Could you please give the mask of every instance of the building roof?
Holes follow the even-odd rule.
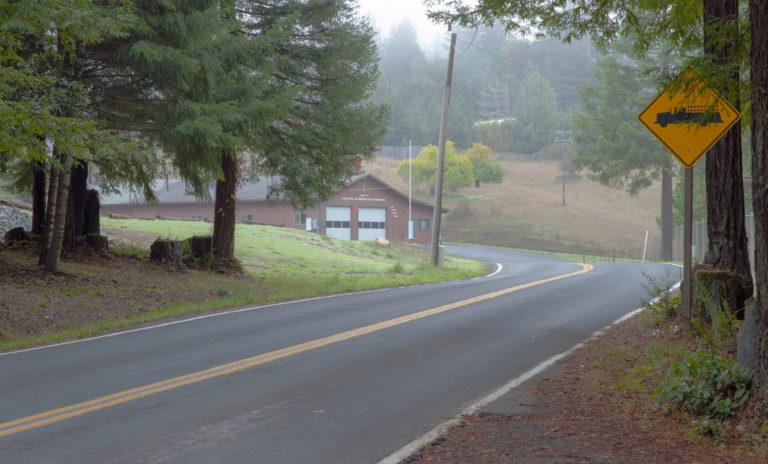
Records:
[[[199,199],[190,193],[182,179],[170,179],[166,180],[156,180],[153,184],[153,188],[160,204],[173,203],[195,203],[202,202],[207,203],[213,200]],[[266,177],[258,180],[238,185],[236,195],[237,201],[266,201],[270,188],[277,183],[277,179],[273,177]],[[136,204],[143,204],[147,201],[142,194],[136,194],[129,192],[124,193],[106,194],[100,192],[100,200],[102,205]],[[369,173],[360,173],[350,178],[347,189],[351,190],[360,183],[370,179],[382,185],[407,202],[408,196]],[[432,208],[431,204],[412,199],[412,203]],[[210,185],[209,194],[211,199],[215,198],[215,185]],[[449,212],[444,207],[442,212]]]
[[[408,202],[408,196],[395,188],[389,185],[380,179],[373,175],[368,173],[364,173],[356,177],[352,178],[346,190],[354,190],[355,185],[368,179],[371,179],[379,183],[399,197]],[[434,208],[434,205],[414,199],[410,199],[412,203],[430,208]],[[450,212],[445,207],[440,210],[444,213]]]
[[[167,180],[154,180],[152,187],[160,203],[177,203],[210,202],[215,196],[215,185],[211,185],[208,190],[210,199],[200,199],[191,194],[184,181],[180,179],[169,179]],[[270,187],[275,184],[275,178],[262,178],[257,181],[250,182],[237,186],[236,200],[266,200]],[[100,193],[101,204],[109,205],[124,204],[141,204],[146,203],[146,198],[140,193],[125,192],[108,194]]]

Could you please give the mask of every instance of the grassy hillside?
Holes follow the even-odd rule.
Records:
[[[558,161],[538,160],[520,155],[503,153],[497,155],[504,170],[504,182],[500,184],[483,184],[478,188],[473,186],[445,193],[443,206],[451,210],[444,218],[443,235],[445,241],[493,245],[525,249],[611,256],[615,250],[617,256],[635,258],[641,254],[646,230],[649,230],[649,242],[657,231],[656,218],[660,213],[660,185],[656,184],[634,197],[621,190],[604,186],[584,178],[566,180],[566,206],[562,207],[562,184]],[[407,179],[403,179],[394,173],[398,161],[380,158],[364,165],[364,169],[404,192],[408,191]],[[414,198],[431,203],[433,199],[426,187],[414,187]]]

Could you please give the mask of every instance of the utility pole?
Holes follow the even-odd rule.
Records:
[[[414,237],[414,226],[412,216],[412,147],[411,140],[409,140],[409,205],[408,210],[409,214],[408,217],[408,239],[413,241]]]
[[[558,134],[553,141],[553,143],[562,143],[561,149],[562,153],[561,163],[562,171],[562,207],[566,207],[566,167],[567,163],[566,156],[566,145],[573,141],[569,138],[565,138],[565,134],[562,134],[558,130]],[[560,136],[562,135],[562,139]]]
[[[451,37],[448,68],[445,88],[443,98],[437,163],[434,207],[431,252],[431,262],[434,266],[438,266],[439,256],[439,245],[441,225],[442,195],[444,162],[446,139],[447,116],[450,99],[450,95],[452,82],[452,75],[456,41],[457,37],[456,33],[452,33]]]

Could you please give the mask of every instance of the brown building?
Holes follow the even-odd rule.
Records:
[[[240,222],[281,226],[305,230],[343,240],[374,240],[380,236],[393,241],[405,241],[408,237],[409,198],[372,175],[364,173],[351,178],[346,189],[333,195],[327,200],[305,210],[295,210],[287,200],[266,200],[270,181],[264,180],[239,187],[237,193],[237,212]],[[143,198],[135,198],[124,195],[102,195],[101,215],[115,214],[130,217],[146,218],[163,217],[178,219],[212,220],[214,209],[213,203],[196,200],[193,196],[187,195],[183,181],[172,180],[156,189],[159,205],[148,205]],[[416,200],[411,200],[411,214],[414,224],[414,243],[430,244],[433,206]]]

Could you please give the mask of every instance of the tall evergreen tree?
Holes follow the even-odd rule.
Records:
[[[175,169],[196,196],[208,197],[210,183],[216,181],[213,245],[214,255],[221,261],[232,260],[234,249],[235,197],[239,158],[245,150],[262,150],[259,137],[272,122],[287,116],[291,96],[278,86],[276,74],[275,41],[285,35],[285,24],[278,21],[268,32],[258,35],[250,35],[243,32],[243,25],[235,9],[235,3],[212,0],[194,2],[141,0],[136,2],[137,23],[120,54],[135,73],[151,84],[150,91],[158,95],[146,119],[152,119],[152,134],[164,152],[170,155]]]
[[[576,128],[575,140],[578,147],[571,157],[575,169],[587,169],[600,183],[625,188],[632,196],[651,185],[654,180],[661,179],[661,211],[662,259],[671,260],[673,251],[673,199],[672,192],[673,160],[669,153],[643,128],[637,124],[636,116],[653,97],[656,91],[654,83],[643,77],[638,67],[622,63],[612,56],[606,56],[594,66],[596,83],[582,85],[579,90],[581,106],[573,117]]]
[[[48,166],[51,176],[47,219],[40,262],[53,271],[57,271],[64,222],[54,219],[66,215],[56,205],[67,206],[68,182],[54,182],[55,178],[67,175],[73,159],[98,158],[105,154],[123,151],[127,140],[104,128],[91,109],[90,87],[84,82],[83,49],[108,38],[122,36],[127,21],[126,2],[117,1],[106,4],[84,0],[65,2],[43,0],[39,2],[10,1],[0,5],[0,16],[3,20],[0,30],[5,48],[0,60],[0,91],[3,95],[0,113],[3,123],[4,151],[23,165],[31,161],[32,169],[39,171],[41,162]],[[34,194],[35,214],[34,223],[40,227],[44,178],[36,172]],[[49,144],[53,146],[56,156],[47,156]],[[48,256],[49,245],[55,256]],[[55,238],[53,243],[48,243],[47,237]]]
[[[154,113],[158,119],[155,137],[166,152],[172,155],[174,167],[198,196],[206,196],[211,181],[216,180],[213,250],[219,261],[233,258],[236,184],[241,179],[274,175],[271,195],[282,195],[303,206],[336,192],[361,156],[371,156],[382,135],[386,116],[385,108],[367,103],[377,76],[376,52],[371,29],[356,17],[349,1],[288,1],[144,1],[136,2],[140,24],[123,53],[134,70],[151,82],[153,91],[160,94]]]
[[[385,105],[372,103],[371,98],[378,76],[377,51],[371,26],[356,16],[354,3],[348,0],[242,0],[239,7],[243,15],[247,35],[258,36],[281,22],[290,25],[290,33],[275,43],[275,77],[280,89],[293,95],[287,114],[271,123],[259,136],[257,149],[253,150],[245,173],[249,176],[275,176],[271,194],[284,196],[298,205],[311,205],[319,199],[323,200],[342,187],[360,159],[372,156],[386,131],[388,109]]]
[[[739,335],[738,357],[740,365],[749,369],[753,377],[753,390],[763,393],[768,392],[768,3],[764,0],[749,0],[750,53],[751,113],[752,170],[753,205],[755,224],[755,279],[756,295],[746,312],[744,325]]]
[[[515,112],[516,119],[512,125],[514,137],[514,150],[523,153],[535,153],[553,141],[559,125],[559,116],[557,100],[557,96],[546,78],[537,71],[531,71],[523,82],[521,88],[517,108]]]
[[[722,282],[730,301],[737,301],[739,307],[732,310],[740,310],[753,294],[753,287],[747,243],[747,234],[744,217],[745,216],[742,161],[741,124],[737,122],[709,151],[706,156],[708,249],[703,263],[715,269],[729,272],[735,278]],[[742,52],[738,0],[704,0],[703,21],[703,44],[705,65],[721,82],[720,89],[736,109],[740,109],[740,70]]]

